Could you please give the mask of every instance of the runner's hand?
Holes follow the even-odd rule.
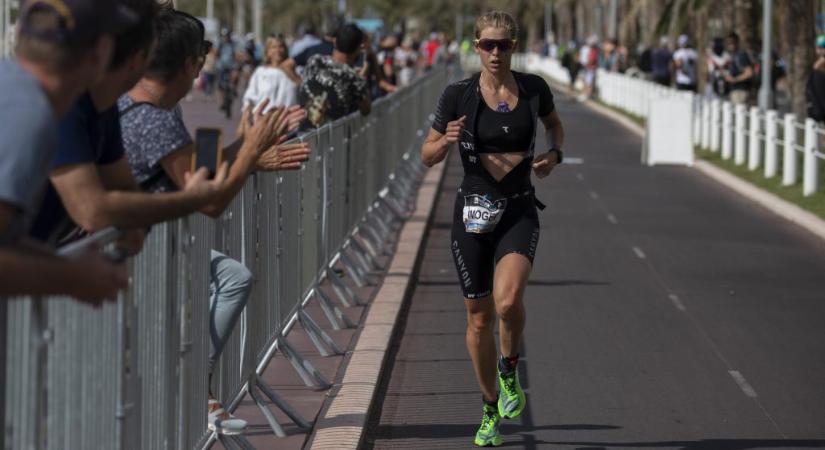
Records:
[[[463,130],[465,125],[466,115],[465,115],[454,121],[448,122],[445,135],[444,136],[447,146],[451,145],[459,140],[461,131]]]
[[[532,166],[535,173],[538,178],[543,178],[550,174],[553,169],[558,163],[558,152],[547,152],[534,158]]]

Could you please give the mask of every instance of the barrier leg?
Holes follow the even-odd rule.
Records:
[[[349,286],[333,274],[332,276],[328,276],[327,278],[337,295],[344,305],[348,307],[354,304],[361,305],[366,304]]]
[[[314,292],[324,313],[329,318],[331,316],[335,319],[335,323],[331,319],[330,321],[334,329],[338,330],[344,328],[355,328],[356,326],[343,311],[332,303],[331,299],[320,289],[320,285],[315,287]]]
[[[307,387],[311,387],[315,386],[325,390],[331,387],[331,383],[308,361],[303,358],[300,353],[293,349],[287,340],[285,336],[281,336],[275,342],[276,348],[286,357]]]
[[[247,391],[250,396],[258,408],[264,416],[269,425],[270,428],[275,435],[282,438],[287,436],[287,435],[283,428],[277,420],[272,412],[256,392],[256,387],[259,383],[256,377],[255,383],[250,383],[247,387]]]
[[[257,382],[256,387],[273,403],[292,420],[299,428],[306,429],[310,429],[311,425],[296,411],[291,406],[278,396],[264,383]]]
[[[343,354],[334,341],[327,333],[323,331],[317,323],[302,309],[298,311],[298,320],[304,330],[320,354],[325,357],[333,355],[339,355]]]
[[[359,272],[360,268],[356,267],[346,253],[342,250],[339,255],[339,259],[341,263],[345,270],[349,272],[350,276],[351,276],[358,287],[364,287],[368,284],[365,281],[365,274]]]

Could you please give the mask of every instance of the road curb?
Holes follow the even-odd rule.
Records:
[[[714,181],[753,201],[777,215],[805,229],[821,239],[825,240],[825,220],[808,211],[772,193],[758,187],[716,166],[709,162],[696,159],[693,168]],[[639,125],[620,113],[592,101],[587,101],[585,106],[619,123],[632,132],[640,136],[644,137],[644,129]]]
[[[397,248],[382,284],[369,308],[364,324],[344,372],[341,383],[335,386],[329,394],[330,400],[325,402],[305,447],[314,450],[354,450],[360,447],[363,440],[369,416],[379,385],[401,309],[411,292],[419,261],[423,254],[424,238],[433,218],[437,197],[444,178],[447,162],[445,161],[428,170],[418,193],[415,214],[402,226]]]

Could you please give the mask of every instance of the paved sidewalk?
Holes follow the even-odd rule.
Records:
[[[547,180],[537,183],[538,195],[549,207],[541,214],[542,236],[526,298],[528,320],[520,368],[529,403],[521,419],[504,422],[505,447],[561,449],[646,449],[717,450],[825,448],[825,256],[825,242],[691,169],[676,167],[644,167],[639,163],[640,137],[559,94],[557,101],[567,133],[566,156],[583,158],[583,164],[562,166]],[[464,345],[465,313],[449,251],[451,209],[462,168],[453,154],[429,238],[418,282],[382,398],[367,444],[374,449],[472,449],[472,438],[480,418],[481,400]]]

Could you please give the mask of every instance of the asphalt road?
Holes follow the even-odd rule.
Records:
[[[717,450],[825,448],[825,243],[792,224],[729,191],[690,168],[642,166],[639,162],[641,139],[612,122],[559,94],[556,101],[567,132],[566,158],[581,158],[583,163],[562,165],[547,179],[537,183],[538,195],[549,207],[541,213],[542,233],[532,276],[525,297],[528,319],[520,366],[529,402],[521,418],[503,424],[504,447],[535,449],[654,449]],[[481,401],[464,344],[465,319],[461,294],[448,249],[452,201],[461,176],[461,165],[453,153],[433,228],[429,235],[420,277],[396,348],[380,411],[370,429],[367,448],[449,449],[470,447],[480,419]]]

